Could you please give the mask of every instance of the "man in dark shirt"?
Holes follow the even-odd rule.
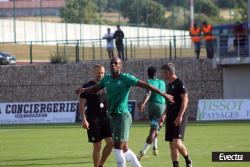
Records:
[[[115,39],[115,42],[119,58],[123,60],[123,61],[125,60],[124,53],[124,43],[123,45],[124,34],[120,27],[120,25],[117,25],[117,29],[114,34],[113,38]]]
[[[183,143],[184,133],[186,122],[186,118],[184,114],[186,110],[188,102],[188,96],[187,91],[181,80],[176,76],[174,64],[170,63],[169,63],[162,66],[162,72],[163,76],[168,82],[167,88],[167,92],[165,93],[172,95],[174,98],[174,103],[167,101],[167,108],[165,112],[162,117],[163,120],[165,116],[166,118],[166,126],[165,141],[169,141],[171,153],[171,157],[173,162],[173,167],[179,167],[179,153],[185,158],[186,166],[187,167],[192,167],[192,162],[188,155],[188,152],[186,147]]]
[[[104,163],[110,154],[112,150],[113,146],[112,139],[112,134],[110,122],[110,118],[107,112],[108,111],[108,107],[106,93],[103,89],[97,93],[93,94],[80,93],[80,106],[79,108],[82,115],[82,124],[83,128],[87,129],[88,137],[89,142],[93,143],[93,156],[94,166],[97,167],[102,167]],[[85,88],[90,87],[96,84],[97,83],[104,77],[105,69],[103,66],[98,64],[94,66],[94,71],[95,79],[88,82],[81,87]],[[102,156],[100,156],[101,146],[101,142],[104,138],[106,144],[102,152]],[[84,110],[87,105],[87,111]]]

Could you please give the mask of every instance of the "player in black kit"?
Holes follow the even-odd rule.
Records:
[[[107,112],[108,111],[108,107],[106,94],[104,90],[102,90],[97,93],[93,94],[89,94],[81,93],[80,96],[80,104],[79,108],[80,112],[82,115],[82,124],[83,128],[87,129],[88,137],[89,142],[93,143],[93,157],[94,167],[102,167],[104,163],[110,154],[112,150],[113,146],[112,138],[112,134],[110,122],[110,118]],[[104,66],[98,64],[94,66],[94,71],[95,79],[88,82],[81,87],[86,88],[94,85],[100,81],[103,77],[105,73],[105,69]],[[106,144],[104,148],[103,149],[102,154],[100,154],[101,150],[101,142],[104,138]],[[87,105],[87,111],[84,110]]]
[[[167,108],[162,117],[162,121],[165,116],[166,118],[166,127],[165,140],[170,142],[169,143],[171,152],[171,156],[173,163],[173,167],[179,167],[179,153],[185,158],[186,166],[187,167],[192,167],[192,162],[190,158],[189,157],[187,149],[185,145],[183,144],[184,132],[186,124],[186,117],[184,113],[185,113],[187,107],[188,101],[188,96],[187,91],[181,80],[176,76],[174,64],[170,63],[169,63],[162,66],[162,72],[163,76],[168,82],[167,88],[167,92],[165,93],[172,95],[174,98],[174,103],[167,101]]]

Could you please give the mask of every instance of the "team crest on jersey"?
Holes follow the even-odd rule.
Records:
[[[95,137],[92,137],[92,141],[95,141]]]
[[[173,84],[171,88],[174,89],[175,86]]]
[[[123,83],[120,81],[118,81],[117,84],[120,85]]]
[[[103,108],[104,106],[104,104],[102,103],[100,103],[100,108]]]

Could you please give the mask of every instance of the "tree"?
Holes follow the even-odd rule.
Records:
[[[121,11],[123,16],[129,18],[129,22],[132,23],[136,24],[145,25],[151,26],[158,27],[164,24],[165,20],[164,13],[165,15],[165,7],[160,4],[154,1],[150,0],[136,0],[138,1],[130,0],[125,0],[127,1],[123,1],[121,5],[122,5]]]
[[[215,0],[215,4],[220,8],[232,8],[236,7],[238,0]]]
[[[188,29],[190,24],[189,19],[189,15],[185,13],[186,11],[184,7],[180,6],[176,6],[172,8],[172,12],[171,16],[167,18],[166,24],[166,28],[171,29]]]
[[[206,15],[202,13],[200,14],[195,14],[195,23],[199,26],[203,25],[202,24],[202,22],[206,21],[208,23],[213,25],[224,24],[226,23],[226,20],[222,18],[218,17],[209,17]]]
[[[185,6],[187,2],[187,0],[154,0],[157,2],[161,4],[167,8],[173,7],[176,6]]]
[[[98,20],[98,9],[95,3],[91,0],[65,0],[66,6],[60,9],[60,16],[65,19],[63,20],[70,23],[96,23]]]
[[[122,0],[106,0],[108,1],[107,6],[106,5],[107,10],[119,10],[120,6],[120,4]]]
[[[213,1],[203,0],[198,0],[197,2],[196,0],[195,6],[194,4],[195,10],[198,13],[204,13],[205,15],[214,17],[219,15],[219,8],[215,5]]]
[[[101,9],[101,11],[107,11],[108,9],[108,8],[110,1],[108,0],[95,0],[95,4],[96,4],[98,9]]]
[[[246,22],[247,21],[248,13],[248,0],[238,0],[237,7],[237,9],[242,17],[241,16],[241,21]]]

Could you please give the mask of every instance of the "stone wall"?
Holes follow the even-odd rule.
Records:
[[[92,78],[92,73],[91,71],[94,64],[99,63],[103,64],[109,72],[109,62],[90,61],[86,62],[58,65],[47,64],[45,65],[11,66],[0,66],[0,102],[27,102],[48,101],[77,100],[74,90],[85,82]],[[177,76],[181,78],[187,87],[189,94],[189,105],[188,109],[190,118],[193,119],[196,117],[197,105],[198,99],[223,98],[223,76],[222,69],[218,68],[213,68],[210,60],[197,61],[192,58],[182,58],[180,59],[171,61],[176,65]],[[148,79],[146,71],[149,66],[154,66],[159,68],[165,63],[170,62],[169,59],[159,59],[155,60],[149,59],[151,60],[131,60],[124,63],[124,71],[133,74],[137,77],[144,80]],[[135,87],[131,89],[130,99],[142,100],[145,91],[140,88]],[[146,117],[144,114],[139,114],[140,118]]]

